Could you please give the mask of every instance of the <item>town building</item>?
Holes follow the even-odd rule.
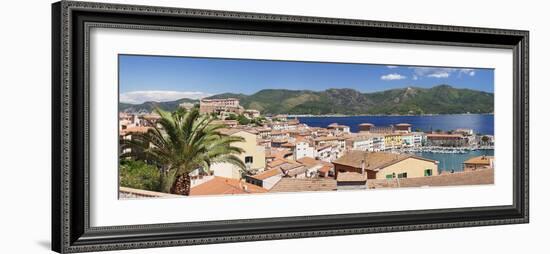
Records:
[[[430,134],[426,134],[426,145],[431,146],[436,146],[457,147],[464,146],[468,144],[468,139],[464,136],[460,134],[454,134],[436,133],[432,133]]]
[[[305,157],[315,157],[315,148],[308,142],[304,140],[300,140],[295,143],[295,150],[293,151],[294,155],[294,160],[298,160]]]
[[[283,178],[269,190],[270,193],[281,192],[296,192],[319,191],[333,191],[337,190],[337,184],[336,180],[329,178]]]
[[[494,167],[494,156],[477,156],[464,161],[464,170],[465,172],[469,171],[473,171],[487,169],[493,169]]]
[[[345,125],[341,125],[337,123],[333,123],[329,125],[328,125],[327,129],[332,132],[336,135],[346,134],[350,133],[350,127]]]
[[[364,174],[356,172],[339,172],[336,177],[337,183],[337,190],[360,190],[368,188],[366,184],[367,180],[367,176]]]
[[[370,133],[365,132],[361,132],[350,136],[346,138],[346,149],[350,150],[369,151],[381,151],[385,149],[384,140],[384,136],[380,134]]]
[[[272,132],[271,128],[265,127],[260,127],[255,130],[257,131],[259,136],[263,139],[270,139],[272,138],[271,134]]]
[[[415,146],[414,139],[414,135],[411,133],[403,133],[402,135],[401,133],[402,146],[406,148],[410,148]]]
[[[413,147],[418,147],[423,146],[424,140],[424,138],[425,134],[421,132],[412,132],[411,134],[413,138]]]
[[[280,181],[283,176],[283,173],[280,168],[276,167],[278,168],[273,168],[262,172],[255,175],[245,177],[247,183],[250,183],[266,189],[269,190],[277,183]]]
[[[228,135],[242,137],[245,141],[233,143],[232,146],[240,148],[244,150],[244,152],[236,156],[243,161],[247,168],[247,171],[260,172],[265,169],[265,147],[257,144],[257,135],[256,135],[245,130],[237,129],[223,129],[219,132],[223,134]],[[225,163],[214,163],[210,169],[213,173],[213,175],[223,177],[236,179],[240,179],[242,171],[236,166],[232,164],[224,162]]]
[[[305,165],[307,170],[306,175],[308,177],[326,177],[334,175],[333,166],[331,163],[323,161],[317,160],[315,158],[309,157],[304,157],[296,161],[304,165]]]
[[[248,118],[251,119],[257,118],[260,117],[260,111],[252,109],[246,109],[245,111],[244,109],[243,115]]]
[[[228,128],[235,128],[239,125],[237,120],[215,120],[211,122],[211,124],[224,125]]]
[[[363,124],[359,124],[359,131],[362,132],[370,132],[371,128],[374,127],[374,124],[368,123],[361,123]]]
[[[199,109],[200,113],[205,113],[209,114],[214,113],[218,114],[229,113],[241,114],[244,112],[244,108],[239,104],[239,100],[234,98],[228,98],[224,99],[200,99]]]
[[[270,138],[274,139],[278,139],[280,140],[284,139],[288,139],[290,136],[288,131],[282,130],[272,130],[270,133]]]
[[[458,128],[453,131],[453,133],[465,135],[473,135],[475,134],[473,129],[467,128]]]
[[[337,180],[339,172],[354,172],[359,173],[367,177],[367,179],[379,179],[402,178],[420,177],[438,175],[437,164],[439,162],[410,154],[397,154],[385,152],[375,152],[351,151],[340,158],[332,162],[334,165]]]
[[[243,180],[216,176],[209,180],[199,184],[195,186],[190,189],[190,196],[205,195],[217,195],[240,194],[247,194],[262,193],[266,193],[268,190],[253,184],[247,183]]]
[[[340,150],[340,152],[342,152],[346,150],[346,139],[350,136],[326,136],[324,137],[320,137],[316,138],[313,140],[315,145],[318,146],[328,145],[332,145],[336,148]]]
[[[366,136],[354,136],[346,139],[346,146],[348,150],[371,151],[373,150],[373,139]]]
[[[273,131],[278,130],[282,130],[286,131],[289,130],[293,130],[299,127],[300,125],[300,123],[298,119],[288,119],[290,120],[280,121],[275,121],[270,124],[270,126]]]
[[[329,162],[330,162],[335,159],[336,159],[336,157],[333,153],[333,145],[327,144],[324,145],[316,146],[315,151],[315,158],[318,160]]]
[[[384,134],[384,142],[385,150],[398,149],[402,148],[403,146],[403,141],[402,136],[400,133],[396,133],[393,132],[389,133]]]
[[[404,123],[399,123],[394,126],[394,131],[398,133],[408,133],[412,132],[411,125],[412,124]]]
[[[186,110],[190,110],[194,108],[195,104],[187,102],[185,102],[178,105],[181,109],[182,108]]]

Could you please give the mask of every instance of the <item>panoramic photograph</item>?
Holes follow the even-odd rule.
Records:
[[[119,85],[118,133],[119,143],[119,199],[159,198],[188,196],[264,194],[268,193],[391,190],[400,188],[459,187],[494,184],[494,70],[480,68],[351,63],[316,62],[171,56],[118,55]]]

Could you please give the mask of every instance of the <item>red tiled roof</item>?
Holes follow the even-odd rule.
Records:
[[[335,179],[319,178],[282,178],[278,183],[274,185],[272,189],[269,190],[269,192],[292,192],[315,191],[332,191],[336,190],[337,186]]]
[[[298,162],[308,166],[311,166],[322,163],[319,161],[313,158],[309,157],[303,157],[297,160]]]
[[[337,164],[349,166],[356,168],[362,168],[361,164],[364,159],[365,161],[365,169],[372,170],[376,170],[380,168],[383,168],[409,158],[413,158],[432,162],[436,163],[436,161],[421,157],[408,154],[397,154],[385,152],[374,152],[356,151],[352,150],[354,151],[350,151],[343,156],[333,162],[333,164]]]
[[[121,130],[120,134],[123,135],[125,135],[131,133],[145,133],[152,127],[141,126],[137,126],[139,127],[128,127],[125,129]]]
[[[367,176],[360,173],[354,172],[339,172],[337,176],[337,181],[340,182],[363,182],[367,180]]]
[[[259,193],[263,193],[267,192],[267,190],[258,186],[244,182],[242,182],[238,179],[234,179],[216,176],[211,180],[191,188],[190,194],[191,196],[198,195],[210,195],[233,194],[242,194]]]
[[[278,168],[272,168],[274,169],[267,170],[258,174],[254,175],[253,178],[259,180],[264,180],[271,177],[278,175],[282,175],[282,173],[280,169]]]
[[[466,164],[470,164],[485,165],[490,165],[491,160],[495,159],[494,158],[493,156],[478,156],[469,159],[463,162]]]

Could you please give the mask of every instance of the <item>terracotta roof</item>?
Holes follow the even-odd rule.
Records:
[[[471,164],[486,165],[490,165],[491,160],[495,159],[494,158],[493,156],[477,156],[479,157],[474,157],[469,159],[463,162],[466,164]]]
[[[315,191],[334,191],[337,187],[336,180],[332,179],[322,178],[283,178],[268,191],[270,192],[292,192]]]
[[[327,145],[329,144],[321,146],[316,147],[317,152],[318,151],[323,150],[327,148],[332,147],[332,145]]]
[[[280,146],[284,147],[294,147],[297,145],[294,143],[285,143]]]
[[[160,119],[161,117],[160,115],[156,114],[146,114],[141,117],[144,119],[149,120],[153,120]]]
[[[360,134],[348,137],[347,140],[352,141],[361,141],[371,139],[375,137],[381,138],[384,136],[380,134],[370,133],[360,133]]]
[[[303,136],[299,135],[301,136],[297,136],[296,135],[295,140],[297,143],[302,142],[306,142],[307,140],[305,136]]]
[[[190,193],[191,196],[196,195],[210,195],[233,194],[242,194],[259,193],[263,193],[267,192],[267,190],[258,186],[244,182],[242,182],[238,179],[234,179],[216,176],[211,180],[191,188]]]
[[[320,137],[313,140],[318,141],[329,141],[338,140],[339,138],[340,137],[332,136],[327,136],[325,137]]]
[[[431,138],[461,138],[464,136],[460,134],[447,134],[437,133],[433,133],[431,134],[427,134],[426,137]]]
[[[359,124],[359,126],[374,126],[374,124],[370,123],[363,123]]]
[[[413,155],[409,154],[397,154],[385,152],[373,152],[357,151],[354,150],[350,151],[340,158],[334,161],[333,160],[333,164],[337,164],[349,166],[356,168],[362,168],[361,162],[365,159],[365,169],[370,170],[375,170],[386,167],[390,165],[394,164],[408,158],[412,158],[424,160],[433,162],[437,162],[436,161]]]
[[[318,171],[326,174],[327,173],[333,169],[333,168],[332,164],[327,164],[329,165],[325,165],[321,167]]]
[[[123,135],[125,135],[131,133],[146,133],[151,127],[142,126],[138,126],[136,127],[128,127],[125,129],[121,130],[120,134]]]
[[[274,168],[262,172],[258,174],[251,176],[251,177],[256,179],[259,180],[264,180],[271,177],[278,175],[282,175],[282,171],[278,168]]]
[[[298,162],[308,166],[312,166],[314,165],[321,164],[321,161],[319,161],[311,157],[303,157],[297,160]]]
[[[494,184],[494,169],[484,169],[480,170],[465,172],[458,172],[426,177],[404,178],[399,179],[399,186],[396,179],[387,180],[385,179],[368,180],[367,182],[368,188],[377,188],[400,187],[411,187],[434,186],[448,186],[467,185],[471,185]]]
[[[288,134],[288,131],[284,130],[272,130],[271,133],[272,135],[287,134]]]
[[[339,172],[337,175],[337,181],[340,182],[362,182],[366,181],[367,177],[366,176],[356,172]]]
[[[239,123],[235,120],[213,120],[211,123],[211,124],[222,125],[222,124],[225,125],[235,125]]]
[[[284,159],[278,158],[268,163],[268,167],[271,168],[277,167],[286,163],[288,163],[288,161]]]
[[[224,128],[226,129],[221,129],[218,131],[222,134],[227,135],[232,135],[242,131],[242,130],[234,128],[228,128],[230,129]]]
[[[219,132],[226,135],[233,135],[240,132],[245,132],[256,135],[258,133],[254,130],[250,129],[232,128],[223,128],[225,129],[220,129]]]
[[[280,150],[276,150],[270,149],[272,150],[267,150],[266,153],[265,157],[268,158],[272,158],[284,160],[285,157],[293,154],[291,151],[285,148],[285,149]]]
[[[285,171],[293,170],[298,168],[303,167],[303,165],[298,163],[288,162],[288,163],[280,165],[280,168]]]

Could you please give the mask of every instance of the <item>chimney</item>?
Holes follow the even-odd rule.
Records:
[[[364,158],[361,162],[361,173],[364,177],[365,173],[365,162]]]

